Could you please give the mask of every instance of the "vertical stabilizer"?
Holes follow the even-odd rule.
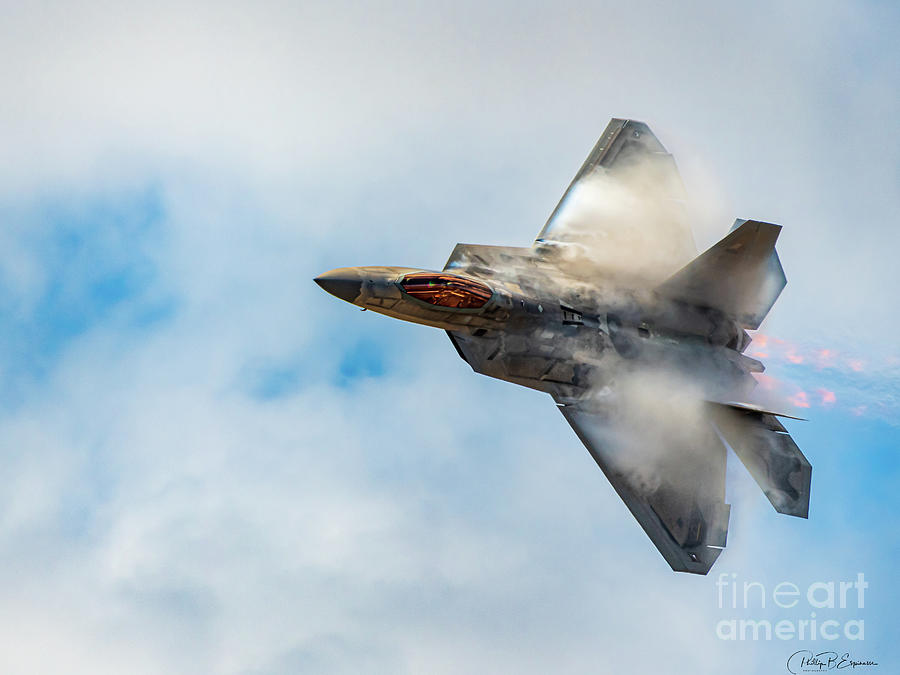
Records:
[[[715,245],[689,263],[657,288],[662,295],[697,306],[713,308],[733,317],[746,329],[757,329],[788,282],[774,247],[782,226],[753,220],[738,220],[730,233]]]

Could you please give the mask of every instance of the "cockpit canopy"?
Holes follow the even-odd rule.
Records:
[[[474,280],[447,274],[427,273],[407,274],[400,282],[404,291],[413,297],[433,305],[461,309],[475,309],[483,307],[492,296],[492,291],[487,285]]]

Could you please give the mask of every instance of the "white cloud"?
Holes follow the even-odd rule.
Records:
[[[165,215],[146,254],[157,272],[153,290],[174,297],[174,316],[141,332],[122,331],[123,305],[68,343],[55,368],[3,417],[0,537],[0,629],[10,670],[33,672],[586,672],[655,672],[677,662],[703,673],[735,653],[712,636],[716,617],[712,580],[673,576],[546,397],[472,375],[440,333],[357,312],[326,296],[310,282],[313,274],[340,264],[441,264],[455,241],[525,244],[533,238],[609,116],[644,117],[676,157],[697,200],[698,243],[710,243],[738,216],[785,220],[782,254],[791,282],[776,323],[794,332],[820,326],[835,297],[866,339],[880,340],[892,320],[870,328],[857,319],[885,301],[878,289],[893,283],[896,152],[877,121],[896,118],[889,71],[871,53],[890,38],[879,35],[877,7],[864,17],[848,3],[728,10],[715,5],[668,9],[646,4],[438,8],[272,4],[80,4],[8,7],[0,34],[2,201],[23,209],[49,195],[74,200],[158,186]],[[736,490],[731,543],[719,567],[790,568],[796,552],[765,540],[775,518],[763,500],[739,504]],[[25,307],[40,297],[47,262],[24,226],[4,228],[3,278]],[[246,371],[268,360],[297,368],[297,386],[290,396],[263,403],[247,393]],[[365,334],[382,353],[387,374],[340,387],[337,374],[344,351]],[[757,672],[774,664],[741,650],[732,672]],[[877,228],[880,246],[847,221],[857,206]],[[780,542],[797,531],[779,523]],[[832,280],[835,259],[848,267]]]

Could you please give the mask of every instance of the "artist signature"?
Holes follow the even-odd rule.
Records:
[[[788,672],[794,674],[804,672],[818,672],[836,669],[856,668],[867,666],[878,666],[876,662],[869,660],[853,660],[848,653],[839,654],[832,651],[821,652],[816,654],[809,650],[801,650],[792,654],[788,659],[786,664]]]

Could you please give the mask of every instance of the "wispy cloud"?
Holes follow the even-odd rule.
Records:
[[[0,402],[0,634],[10,672],[128,673],[411,672],[661,672],[673,664],[704,673],[727,661],[735,674],[781,668],[785,645],[728,646],[715,639],[714,579],[674,577],[547,397],[473,375],[440,332],[402,324],[334,302],[310,281],[319,271],[344,264],[396,263],[438,268],[457,241],[528,245],[609,116],[645,117],[676,156],[695,204],[697,243],[717,239],[734,217],[761,217],[786,224],[779,248],[791,281],[772,318],[774,335],[816,335],[822,343],[768,344],[762,387],[804,396],[811,412],[833,411],[795,432],[816,467],[811,521],[798,524],[776,516],[744,473],[731,484],[733,536],[719,566],[792,579],[866,569],[886,598],[893,578],[891,440],[881,423],[898,411],[897,356],[843,346],[840,322],[853,326],[860,342],[884,344],[897,318],[872,312],[895,277],[896,145],[885,141],[884,120],[896,119],[894,8],[835,1],[761,7],[660,7],[655,3],[533,8],[508,5],[387,6],[162,2],[7,6],[0,27],[0,216],[0,361],[5,395]],[[886,601],[874,608],[870,647],[876,658],[889,652],[897,610]]]

